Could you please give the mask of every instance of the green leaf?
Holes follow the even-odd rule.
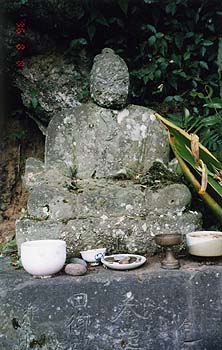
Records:
[[[165,9],[165,10],[167,14],[171,14],[174,15],[176,11],[177,6],[175,2],[174,2],[167,4],[167,5]]]
[[[157,32],[159,33],[156,33],[156,38],[159,39],[163,37],[165,35],[161,32]]]
[[[146,85],[149,80],[149,75],[147,75],[143,77],[144,84]]]
[[[127,15],[128,9],[128,0],[117,0],[119,6],[125,15]]]
[[[203,61],[201,61],[199,62],[201,67],[208,70],[209,68],[207,63]]]
[[[185,106],[184,111],[185,120],[186,119],[190,117],[190,112]]]
[[[14,239],[9,242],[4,244],[2,248],[2,253],[4,254],[8,254],[6,253],[11,252],[15,250],[16,248],[17,250],[17,243],[15,239]]]
[[[222,109],[222,102],[220,99],[220,102],[212,102],[202,105],[205,107],[217,109]]]
[[[101,16],[96,19],[96,23],[98,23],[104,26],[109,27],[109,24],[105,17],[103,15],[99,15]]]
[[[185,52],[183,58],[184,56],[184,59],[185,61],[190,59],[190,52]]]
[[[147,23],[146,28],[152,32],[152,33],[156,34],[156,28],[153,26],[149,24],[148,25]]]
[[[190,38],[194,36],[194,33],[193,32],[189,32],[185,34],[184,38]]]
[[[176,35],[175,38],[175,43],[177,48],[180,49],[182,48],[183,44],[183,39],[181,35]]]
[[[207,98],[208,99],[212,97],[213,93],[213,90],[211,86],[207,85],[206,85],[205,89],[207,93],[206,99]],[[211,102],[218,102],[217,97],[216,99],[212,99]]]
[[[37,100],[36,96],[33,96],[31,100],[31,104],[34,109],[36,109],[38,104],[38,98]]]
[[[201,99],[205,99],[205,95],[203,93],[195,91],[191,91],[190,96],[195,97],[197,97]]]
[[[206,47],[202,46],[201,49],[201,55],[204,56],[207,50]]]
[[[209,40],[204,40],[202,44],[205,46],[210,46],[214,44],[215,43]]]
[[[156,41],[156,38],[153,34],[148,40],[148,42],[149,46],[153,46]]]
[[[177,95],[175,95],[174,98],[175,101],[179,102],[183,102],[183,98],[181,96]]]
[[[161,70],[157,69],[159,70],[156,70],[155,75],[154,73],[155,79],[159,79],[161,76]]]
[[[170,102],[174,100],[174,96],[167,96],[164,100],[164,102]]]
[[[222,71],[222,37],[220,38],[219,39],[218,47],[217,60],[218,69],[219,75]],[[221,87],[221,97],[222,95],[222,85]]]
[[[79,48],[79,47],[87,45],[87,40],[83,38],[77,38],[79,39],[75,39],[71,40],[70,44],[70,48]]]

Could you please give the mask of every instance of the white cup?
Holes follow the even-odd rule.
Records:
[[[21,261],[24,268],[27,272],[34,276],[39,277],[49,277],[54,274],[60,271],[63,267],[65,263],[66,259],[66,242],[62,240],[37,240],[33,241],[28,241],[21,244]]]
[[[80,253],[83,259],[87,262],[91,263],[100,262],[101,258],[103,258],[105,256],[106,252],[106,248],[97,248],[99,249],[94,249],[82,251]]]

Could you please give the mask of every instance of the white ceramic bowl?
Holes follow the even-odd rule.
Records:
[[[214,231],[197,231],[195,232],[191,232],[187,234],[186,235],[186,241],[188,248],[190,254],[192,255],[206,257],[211,257],[222,256],[222,232]]]
[[[21,244],[21,261],[23,266],[26,271],[34,276],[48,277],[60,271],[65,264],[66,256],[66,245],[65,241],[61,240],[37,240],[33,241],[28,241]]]
[[[106,248],[97,248],[99,249],[94,249],[82,251],[80,253],[82,257],[86,262],[93,263],[98,262],[105,256],[106,252]]]

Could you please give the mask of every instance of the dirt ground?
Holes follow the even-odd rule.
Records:
[[[44,137],[39,130],[34,122],[29,118],[24,116],[23,111],[18,111],[16,115],[9,116],[6,122],[4,135],[1,139],[0,146],[0,208],[0,246],[4,243],[9,241],[15,236],[15,221],[20,214],[22,208],[26,207],[27,199],[27,193],[22,183],[22,175],[24,174],[25,162],[28,157],[33,157],[44,160]]]

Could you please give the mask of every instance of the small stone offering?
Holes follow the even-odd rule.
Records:
[[[87,268],[81,264],[77,264],[72,263],[68,264],[67,264],[65,268],[65,273],[69,275],[76,276],[80,276],[85,274],[87,270]]]
[[[84,266],[87,267],[87,263],[82,259],[80,258],[74,257],[69,259],[69,263],[75,264],[79,264]]]
[[[130,260],[128,259],[123,259],[125,260],[121,260],[120,259],[119,264],[129,264],[130,262]]]

